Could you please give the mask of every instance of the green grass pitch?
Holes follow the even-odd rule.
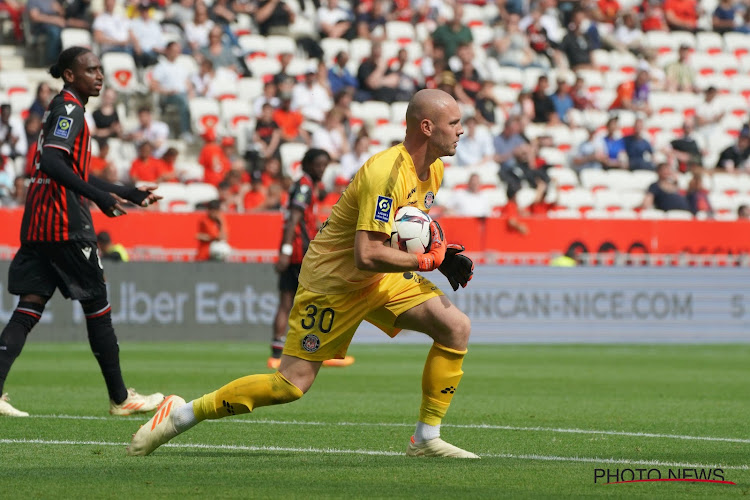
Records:
[[[472,345],[464,365],[465,374],[444,424],[442,435],[448,441],[484,456],[480,461],[406,458],[403,454],[414,425],[420,399],[420,381],[427,345],[355,345],[349,350],[358,360],[352,368],[324,368],[306,397],[290,405],[259,409],[253,414],[201,424],[148,457],[127,457],[124,449],[132,434],[148,417],[109,417],[105,387],[87,344],[36,344],[32,337],[5,384],[15,406],[30,412],[32,418],[0,418],[0,498],[422,498],[428,499],[632,497],[657,498],[749,497],[750,489],[750,345],[702,346],[530,346]],[[124,343],[120,346],[126,383],[142,391],[174,392],[189,400],[243,375],[265,371],[266,344],[188,343]],[[658,469],[665,478],[673,470],[723,468],[723,479],[737,485],[697,482],[595,483],[595,469]]]

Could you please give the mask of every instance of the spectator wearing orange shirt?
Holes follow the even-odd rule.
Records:
[[[600,21],[614,25],[618,17],[620,6],[617,0],[598,0],[597,5],[600,17]]]
[[[536,195],[534,201],[528,206],[529,215],[546,217],[550,210],[554,210],[557,206],[557,200],[550,202],[546,201],[548,190],[548,184],[541,180],[537,180]]]
[[[525,235],[529,233],[528,226],[519,220],[519,209],[516,198],[517,194],[520,189],[520,184],[509,181],[507,189],[507,204],[502,208],[500,216],[506,219],[507,226],[510,231],[520,233],[521,235]]]
[[[623,109],[650,114],[651,110],[648,104],[650,89],[650,80],[649,73],[644,70],[639,70],[636,76],[635,80],[631,80],[621,83],[617,88],[616,97],[610,107],[610,110],[619,109]]]
[[[179,153],[177,148],[169,147],[161,158],[162,166],[162,170],[160,180],[160,182],[179,182],[179,180],[176,171],[176,164]]]
[[[695,32],[697,29],[697,23],[702,10],[696,0],[665,0],[663,6],[665,17],[671,31],[676,31],[681,30]]]
[[[204,182],[217,186],[225,178],[227,173],[231,170],[231,161],[226,152],[222,144],[218,143],[215,132],[211,130],[204,134],[205,143],[199,154],[198,162],[204,169]]]
[[[140,144],[138,148],[138,157],[132,162],[130,170],[130,177],[133,183],[144,182],[160,182],[163,175],[166,169],[163,162],[153,156],[153,146],[147,141]]]
[[[95,138],[94,140],[97,142],[99,151],[97,156],[92,154],[89,165],[90,173],[100,177],[102,173],[110,163],[107,158],[109,154],[110,147],[106,138]]]
[[[207,205],[207,211],[205,216],[199,220],[197,236],[198,244],[198,251],[196,257],[196,261],[206,261],[210,260],[210,247],[212,242],[219,241],[228,241],[228,229],[224,215],[221,212],[221,202],[218,200],[212,200]]]
[[[644,32],[653,31],[667,31],[668,29],[667,22],[664,15],[664,12],[661,6],[657,4],[652,5],[648,0],[643,3],[643,14],[641,18],[641,27]]]
[[[304,118],[300,112],[291,109],[291,101],[292,97],[291,93],[284,92],[279,95],[280,101],[280,107],[274,111],[272,117],[281,130],[282,139],[286,142],[303,142],[309,145],[311,137],[309,133],[301,126],[304,120]]]
[[[266,196],[266,191],[263,185],[262,179],[262,175],[260,171],[255,171],[252,175],[252,182],[250,191],[248,191],[244,198],[244,211],[247,212],[261,211],[265,208]]]

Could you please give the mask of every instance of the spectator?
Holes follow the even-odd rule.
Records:
[[[331,160],[338,163],[343,155],[349,152],[350,147],[343,124],[343,116],[339,110],[331,110],[327,114],[322,127],[318,128],[312,135],[311,146],[326,151],[329,155]]]
[[[530,36],[532,47],[537,50],[534,46],[536,41],[534,35],[542,33],[547,40],[550,46],[557,46],[561,41],[563,37],[563,31],[560,21],[561,17],[559,12],[556,7],[557,2],[554,0],[541,0],[531,7],[529,14],[522,18],[519,26],[522,31],[526,31]],[[532,30],[528,29],[535,25],[539,26],[538,29]]]
[[[334,95],[347,88],[358,89],[358,82],[355,76],[352,75],[346,67],[349,61],[349,55],[346,51],[341,51],[336,54],[334,64],[328,71],[328,78],[331,91]]]
[[[218,200],[212,200],[207,205],[207,213],[199,222],[196,238],[198,241],[198,249],[196,257],[196,261],[207,261],[212,259],[210,250],[211,244],[218,241],[227,242],[228,238],[228,228],[225,217],[221,212],[221,202]]]
[[[571,97],[573,101],[574,108],[580,110],[593,109],[597,108],[594,104],[593,98],[590,93],[586,89],[584,79],[578,75],[570,92]]]
[[[452,59],[449,64],[453,70],[457,83],[460,88],[462,93],[468,98],[468,102],[473,108],[478,93],[481,87],[481,82],[483,78],[476,66],[474,62],[476,56],[473,47],[472,43],[461,43],[457,50],[457,56]],[[401,100],[407,100],[415,89],[405,89],[409,92],[409,96],[402,96]],[[400,50],[399,57],[402,50],[406,54],[405,48]],[[411,87],[416,87],[413,83]]]
[[[737,31],[744,34],[750,34],[750,9],[746,9],[744,14],[742,18],[742,24],[736,28],[736,32]]]
[[[294,11],[282,0],[259,0],[255,17],[255,21],[258,26],[261,35],[266,36],[273,34],[284,35],[289,35],[289,27],[294,22],[295,16]]]
[[[48,66],[56,62],[58,56],[62,49],[61,34],[62,30],[67,26],[64,9],[61,3],[56,0],[28,0],[26,7],[29,13],[32,34],[46,36],[46,41],[44,55],[44,64]]]
[[[560,119],[557,115],[555,105],[552,99],[547,93],[549,86],[548,76],[542,75],[538,78],[537,86],[532,94],[532,98],[534,106],[534,114],[533,123],[543,123],[552,125],[556,125],[560,123]]]
[[[554,66],[561,67],[562,58],[561,54],[554,48],[556,45],[550,38],[548,31],[548,27],[557,33],[560,22],[550,16],[545,15],[540,4],[536,4],[530,11],[530,15],[520,21],[519,28],[527,34],[530,48],[541,58],[545,58],[548,61],[543,65],[546,67]]]
[[[627,168],[626,160],[627,156],[624,142],[620,134],[618,117],[612,115],[607,122],[606,127],[606,133],[603,140],[606,150],[606,157],[604,163],[604,168],[608,170],[613,169]]]
[[[24,123],[24,130],[26,138],[27,147],[26,160],[26,172],[29,177],[33,176],[33,171],[35,168],[33,164],[34,157],[36,152],[38,139],[42,129],[42,117],[32,113],[30,113]]]
[[[662,6],[662,1],[644,1],[642,5],[643,9],[643,13],[641,17],[641,27],[644,32],[653,31],[667,31],[669,30]]]
[[[671,63],[665,68],[667,90],[672,91],[677,91],[692,92],[696,91],[695,78],[695,72],[688,62],[688,58],[690,49],[689,45],[680,45],[678,52],[678,60]]]
[[[280,128],[282,140],[286,142],[303,142],[306,144],[310,144],[310,135],[302,126],[304,119],[303,115],[298,111],[291,108],[292,94],[283,92],[279,95],[280,101],[280,107],[273,112],[273,119]]]
[[[663,7],[666,20],[671,31],[687,31],[696,32],[698,28],[698,18],[703,13],[697,0],[664,0]]]
[[[614,32],[613,42],[613,48],[620,51],[625,51],[629,50],[637,55],[641,53],[642,49],[642,45],[643,33],[638,24],[635,13],[630,12],[623,13],[621,22]]]
[[[525,137],[521,136],[521,124],[518,116],[510,116],[506,122],[502,133],[494,138],[495,161],[500,164],[500,177],[502,181],[507,183],[514,182],[520,185],[522,180],[526,180],[534,187],[539,173],[531,169],[536,163],[534,150]]]
[[[133,53],[133,39],[130,32],[130,20],[120,13],[115,13],[116,0],[104,0],[104,11],[98,14],[92,26],[94,42],[99,44],[101,53],[114,51],[121,52]]]
[[[501,27],[495,28],[495,36],[488,51],[488,56],[495,58],[501,66],[511,66],[520,68],[535,67],[549,67],[549,62],[547,58],[538,54],[531,48],[527,34],[520,30],[519,26],[520,20],[520,16],[516,14],[510,14]]]
[[[557,82],[557,88],[554,94],[552,94],[550,98],[554,106],[555,113],[559,119],[565,124],[569,124],[569,118],[568,113],[574,106],[574,101],[570,94],[570,86],[563,77],[558,77]]]
[[[0,0],[0,12],[6,12],[13,25],[15,41],[18,43],[22,43],[24,41],[23,22],[24,4],[21,2],[17,2],[14,0]]]
[[[365,134],[360,134],[356,139],[353,150],[343,155],[340,162],[341,165],[340,176],[346,180],[345,186],[348,185],[349,180],[351,180],[362,165],[368,160],[371,155],[369,151],[370,145],[370,138]]]
[[[218,99],[222,99],[221,88],[216,88],[221,82],[232,82],[237,80],[238,75],[232,70],[225,67],[215,68],[211,59],[207,58],[202,58],[199,64],[199,71],[191,77],[191,85],[196,96]]]
[[[97,234],[97,244],[101,259],[114,262],[129,262],[129,257],[128,252],[124,246],[118,243],[113,243],[111,236],[107,231],[102,231]]]
[[[224,146],[217,141],[217,137],[215,131],[209,131],[204,134],[204,145],[199,154],[198,158],[198,162],[204,169],[204,173],[203,182],[217,186],[223,181],[227,174],[231,169],[231,160],[227,154]]]
[[[101,137],[95,138],[98,148],[98,154],[92,154],[89,166],[90,173],[100,177],[106,168],[111,165],[114,166],[109,159],[110,147],[107,138]]]
[[[14,184],[16,177],[15,167],[9,159],[3,156],[0,156],[0,207],[9,203],[13,196]]]
[[[738,207],[737,212],[737,216],[738,220],[750,220],[750,206],[746,205],[747,204],[743,204]]]
[[[596,7],[596,19],[601,22],[613,26],[618,18],[619,12],[621,7],[617,0],[598,0]]]
[[[263,90],[263,94],[255,99],[253,103],[253,109],[256,116],[262,114],[262,109],[265,104],[269,104],[274,109],[280,105],[280,101],[276,94],[277,94],[277,86],[273,81],[269,81],[264,84]]]
[[[342,6],[338,0],[327,0],[326,6],[321,6],[317,11],[317,20],[318,30],[322,38],[345,38],[349,40],[354,39],[356,32],[354,14],[351,10]]]
[[[317,75],[317,66],[311,63],[306,70],[303,82],[296,84],[293,89],[291,107],[299,111],[305,119],[319,123],[322,123],[328,111],[332,108],[333,104],[331,97],[327,89],[322,86],[316,79]]]
[[[167,5],[166,9],[164,22],[167,24],[172,24],[178,26],[181,31],[186,29],[187,25],[193,22],[195,14],[195,0],[180,0],[171,2]]]
[[[696,161],[700,164],[702,153],[702,149],[693,135],[694,129],[694,122],[692,118],[688,118],[684,121],[683,128],[683,136],[670,142],[672,153],[677,160],[680,171],[685,172],[690,161]]]
[[[122,134],[122,129],[118,113],[116,109],[117,93],[113,88],[106,88],[102,94],[99,108],[95,110],[92,115],[95,125],[92,136],[102,138],[120,137]]]
[[[158,183],[162,181],[166,173],[164,163],[159,159],[153,157],[153,147],[149,142],[145,141],[138,146],[137,156],[133,161],[129,173],[131,182],[134,183],[144,182],[149,183]]]
[[[736,143],[724,149],[721,153],[716,166],[717,170],[728,172],[747,171],[748,167],[748,160],[750,157],[750,135],[744,134],[740,134]]]
[[[209,40],[209,33],[215,24],[209,17],[208,9],[203,2],[198,2],[195,6],[194,15],[191,21],[184,25],[184,36],[188,46],[193,54],[198,54],[204,48],[208,46]]]
[[[261,172],[253,172],[251,184],[251,188],[244,197],[243,203],[244,211],[247,212],[256,212],[264,210],[267,202],[266,190],[262,182],[262,176]]]
[[[462,23],[462,18],[464,10],[461,3],[456,3],[454,7],[454,14],[452,20],[445,24],[441,25],[433,32],[431,37],[433,45],[437,45],[442,46],[445,52],[445,56],[448,60],[455,55],[459,45],[463,43],[469,43],[473,42],[473,38],[470,29]]]
[[[723,35],[723,34],[734,30],[735,26],[735,18],[738,10],[735,6],[732,0],[721,0],[713,13],[712,18],[713,31]]]
[[[179,155],[179,151],[175,147],[171,147],[166,150],[161,159],[162,164],[161,177],[160,182],[180,182],[177,173],[177,159]]]
[[[532,98],[532,93],[530,90],[522,89],[519,93],[517,101],[512,107],[510,111],[510,115],[517,115],[521,121],[521,130],[525,129],[532,121],[535,115],[534,102]]]
[[[264,158],[279,157],[279,152],[278,148],[281,142],[281,130],[273,118],[273,109],[271,105],[267,103],[263,105],[261,114],[256,121],[256,125],[253,137],[253,141],[260,158]]]
[[[673,167],[667,163],[661,163],[657,167],[658,180],[649,187],[641,207],[643,209],[649,209],[654,208],[665,211],[676,210],[690,211],[690,207],[686,198],[680,193],[676,177],[676,173]]]
[[[371,9],[363,11],[357,15],[357,38],[368,39],[375,41],[382,41],[385,37],[385,25],[388,20],[388,14],[386,11],[386,0],[376,0],[372,2]]]
[[[464,217],[489,217],[492,212],[491,199],[481,189],[481,184],[479,174],[473,173],[469,177],[466,189],[460,189],[454,190],[449,203],[447,213],[450,215]]]
[[[137,144],[144,141],[149,142],[154,148],[153,155],[159,159],[168,147],[166,143],[169,136],[169,128],[165,123],[155,119],[154,121],[151,108],[147,106],[143,106],[137,110],[138,126],[132,133],[128,134],[127,139]]]
[[[607,147],[599,135],[595,126],[589,126],[588,131],[589,135],[587,140],[581,143],[578,147],[577,153],[572,160],[572,166],[578,172],[585,169],[603,169],[607,161]]]
[[[587,17],[584,11],[578,10],[573,15],[572,21],[568,33],[564,36],[559,49],[566,55],[570,68],[574,70],[585,69],[594,69],[591,59],[591,53],[593,49],[592,43],[588,34],[583,31],[583,24],[587,21]]]
[[[686,197],[690,210],[694,215],[698,213],[703,213],[712,218],[714,214],[708,195],[708,191],[703,184],[703,175],[699,172],[694,174],[688,186]]]
[[[21,121],[20,117],[11,115],[11,105],[7,103],[0,105],[0,155],[13,159],[25,156],[27,152],[28,144],[23,122]]]
[[[191,132],[190,114],[188,102],[188,98],[192,96],[193,92],[187,69],[178,63],[177,59],[180,54],[180,46],[177,42],[173,41],[167,45],[165,52],[166,57],[159,62],[153,70],[151,88],[152,92],[159,94],[162,107],[175,106],[179,114],[179,126],[180,138],[186,142],[191,143],[193,139]]]
[[[546,217],[551,210],[555,210],[558,206],[557,199],[553,201],[547,201],[548,195],[548,188],[553,181],[547,183],[539,178],[535,191],[535,197],[531,204],[527,208],[530,215],[537,216]]]
[[[695,117],[698,131],[706,138],[710,137],[713,132],[719,128],[718,125],[725,115],[725,108],[717,98],[718,92],[715,87],[711,86],[705,90],[705,100],[697,107]]]
[[[644,122],[642,118],[637,118],[634,123],[633,134],[626,136],[623,140],[624,144],[624,148],[627,154],[629,168],[631,171],[640,170],[656,170],[651,160],[653,153],[652,147],[648,140],[643,137]]]
[[[213,63],[213,66],[216,70],[223,69],[231,70],[236,76],[241,74],[237,57],[234,54],[231,47],[223,42],[223,29],[220,25],[215,25],[210,29],[208,37],[209,41],[207,46],[201,49],[201,58],[209,60]]]
[[[650,92],[649,73],[644,70],[638,70],[635,80],[629,80],[618,85],[615,99],[610,106],[610,110],[622,109],[650,114],[651,110],[648,103]]]
[[[27,190],[28,190],[29,178],[25,176],[17,176],[13,181],[13,190],[9,197],[4,198],[2,205],[9,208],[24,207],[25,205]]]
[[[509,182],[507,188],[507,204],[502,208],[500,216],[506,219],[507,228],[512,232],[517,232],[523,235],[527,235],[529,232],[528,226],[519,220],[519,208],[517,202],[517,194],[521,187],[519,183],[515,182]]]
[[[494,152],[494,146],[490,133],[483,128],[478,128],[478,119],[474,116],[469,116],[464,121],[466,128],[466,132],[459,142],[457,147],[455,156],[457,165],[462,166],[474,166],[488,163],[493,160]]]
[[[155,65],[158,60],[158,56],[164,53],[166,43],[160,23],[152,18],[150,4],[139,3],[137,8],[139,16],[130,22],[130,36],[133,42],[134,56],[136,64],[140,67],[146,67]]]
[[[390,103],[395,101],[399,79],[399,75],[395,73],[388,74],[388,61],[383,57],[382,50],[382,46],[380,42],[372,42],[371,55],[360,64],[357,75],[359,90],[355,96],[356,100],[363,101],[371,99]]]
[[[249,14],[254,7],[244,7],[244,3],[231,0],[214,0],[209,9],[209,17],[214,21],[215,25],[219,26],[228,39],[231,45],[238,46],[238,41],[237,37],[229,26],[237,22],[237,13],[244,13]]]
[[[502,105],[495,96],[494,91],[495,85],[492,80],[484,80],[481,84],[480,90],[477,96],[475,104],[476,113],[475,115],[478,120],[483,124],[490,126],[496,124],[496,111],[502,108]]]
[[[280,159],[275,157],[271,157],[264,160],[261,176],[261,181],[263,186],[267,191],[273,184],[282,184],[282,172]],[[247,179],[248,183],[251,179],[248,175]]]
[[[33,114],[37,116],[41,119],[46,111],[53,97],[53,93],[49,85],[45,81],[38,84],[35,96],[35,99],[29,109],[29,114]]]
[[[397,54],[396,60],[393,64],[389,65],[386,76],[397,75],[398,81],[394,97],[394,101],[409,101],[414,93],[419,89],[419,85],[415,78],[410,75],[406,70],[408,63],[408,51],[402,47]],[[468,79],[466,85],[471,85]],[[471,70],[466,69],[471,74]]]

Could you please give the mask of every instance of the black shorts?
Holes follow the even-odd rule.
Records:
[[[8,292],[14,295],[24,295],[33,294],[50,298],[58,287],[64,297],[75,300],[86,301],[107,297],[107,291],[102,267],[99,258],[97,244],[93,242],[68,241],[49,243],[23,243],[9,267]]]
[[[296,292],[299,282],[299,276],[301,268],[301,264],[291,264],[279,275],[279,290],[283,292],[286,291]]]

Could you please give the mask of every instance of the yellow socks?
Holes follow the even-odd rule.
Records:
[[[261,374],[242,377],[231,382],[218,390],[203,396],[193,401],[193,411],[197,421],[222,418],[231,415],[237,415],[251,412],[254,408],[271,405],[291,402],[303,397],[303,392],[278,372],[271,374]]]
[[[439,426],[448,409],[455,391],[463,374],[461,368],[463,360],[467,350],[460,351],[446,347],[435,342],[430,349],[424,368],[422,382],[422,389],[423,393],[419,416],[419,421],[432,426]]]

